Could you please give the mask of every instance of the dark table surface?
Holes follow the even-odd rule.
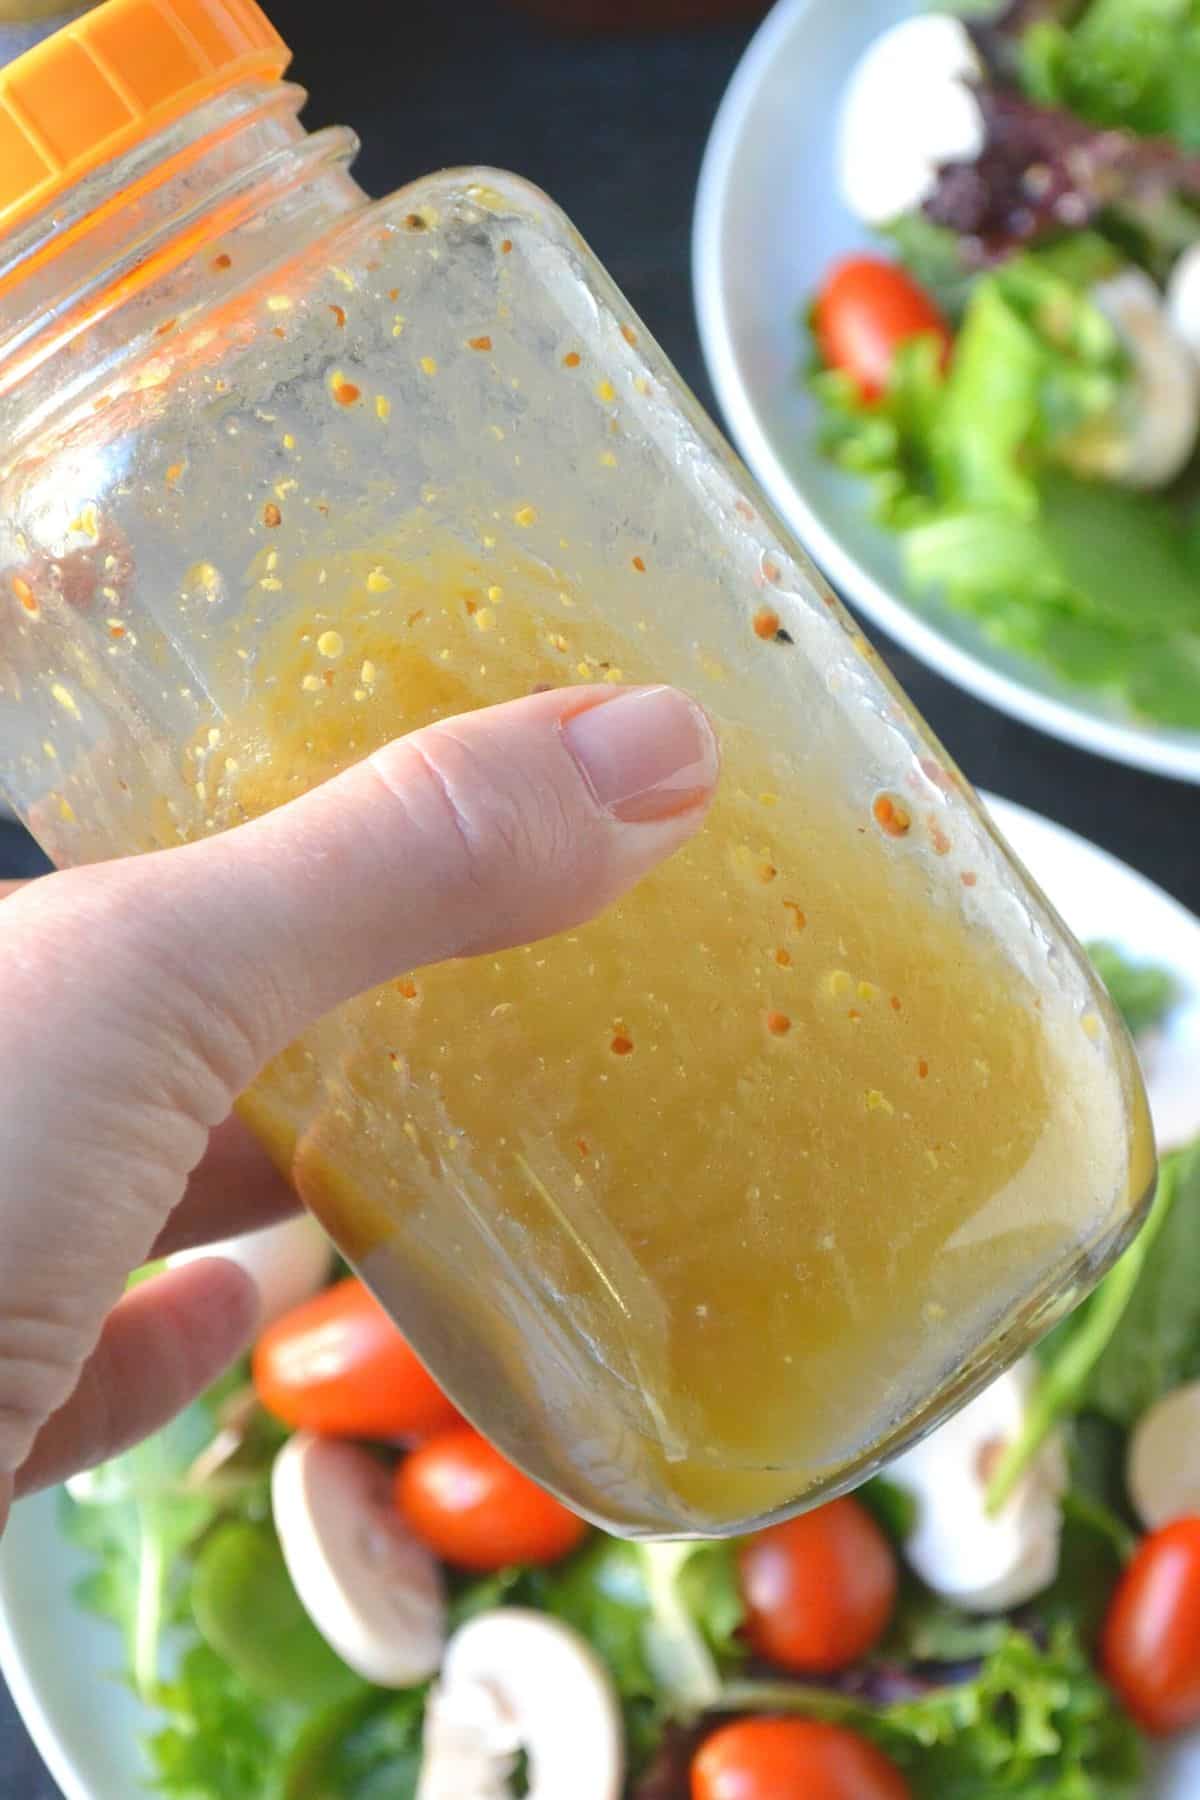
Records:
[[[380,0],[342,0],[334,16],[325,0],[274,0],[274,15],[296,50],[295,76],[314,92],[310,123],[351,122],[365,139],[359,174],[377,194],[436,166],[482,162],[515,169],[548,188],[570,213],[702,399],[712,404],[698,348],[688,273],[691,209],[700,156],[714,110],[749,32],[743,28],[597,41],[558,37],[491,0],[401,0],[385,9]],[[1065,747],[962,695],[925,667],[876,637],[911,696],[975,781],[1041,811],[1096,840],[1200,911],[1200,791],[1110,764]],[[44,1772],[5,1694],[0,1688],[0,1800],[55,1800],[58,1790]],[[16,828],[0,826],[0,876],[33,872],[42,866],[36,850]],[[93,1800],[132,1800],[131,1796],[97,1795]]]

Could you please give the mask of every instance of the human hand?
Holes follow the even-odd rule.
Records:
[[[271,1222],[296,1202],[255,1141],[230,1117],[232,1103],[261,1067],[315,1019],[352,995],[418,966],[534,940],[590,918],[689,837],[701,821],[717,779],[717,743],[701,710],[672,690],[604,688],[550,692],[432,726],[390,745],[305,797],[236,830],[177,849],[53,875],[10,891],[0,907],[0,1526],[12,1497],[109,1457],[156,1428],[210,1383],[253,1336],[258,1296],[249,1276],[225,1258],[200,1259],[124,1292],[128,1273],[150,1258]]]

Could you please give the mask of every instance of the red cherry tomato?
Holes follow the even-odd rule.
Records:
[[[260,1337],[251,1361],[254,1386],[263,1407],[290,1426],[341,1436],[386,1439],[428,1435],[458,1421],[459,1415],[376,1300],[359,1280],[348,1278],[318,1294],[277,1321]]]
[[[1184,1517],[1144,1538],[1126,1569],[1111,1602],[1102,1637],[1102,1663],[1108,1679],[1135,1720],[1149,1732],[1163,1735],[1200,1723],[1200,1517]]]
[[[943,359],[948,355],[952,340],[948,325],[932,300],[903,269],[877,258],[859,255],[839,262],[830,270],[817,298],[814,322],[819,349],[826,364],[849,374],[866,400],[878,398],[886,390],[897,346],[918,336],[933,335],[943,345]]]
[[[756,1718],[729,1724],[707,1739],[691,1763],[691,1800],[910,1800],[910,1789],[898,1769],[875,1747],[849,1730],[817,1721],[794,1719]]]
[[[753,1535],[739,1553],[740,1590],[747,1610],[746,1633],[757,1655],[794,1672],[820,1674],[842,1670],[872,1649],[885,1631],[894,1607],[897,1587],[896,1558],[885,1536],[866,1510],[854,1499],[841,1499]]]
[[[394,1501],[411,1531],[446,1562],[483,1573],[515,1564],[546,1564],[559,1560],[580,1543],[590,1529],[584,1522],[514,1466],[476,1432],[466,1425],[442,1433],[412,1452],[397,1469]]]

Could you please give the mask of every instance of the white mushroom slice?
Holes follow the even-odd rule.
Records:
[[[303,1212],[280,1223],[204,1246],[175,1253],[166,1259],[167,1268],[176,1268],[207,1257],[222,1257],[235,1262],[249,1274],[258,1287],[261,1305],[260,1325],[263,1329],[320,1290],[329,1278],[334,1255],[326,1234],[311,1216]]]
[[[1144,1415],[1133,1432],[1128,1449],[1126,1471],[1128,1489],[1136,1512],[1150,1532],[1186,1515],[1200,1514],[1200,1381],[1171,1390]]]
[[[517,1753],[523,1749],[528,1759],[528,1800],[620,1800],[624,1772],[623,1737],[619,1707],[611,1679],[585,1640],[575,1631],[549,1616],[509,1607],[484,1614],[462,1626],[448,1646],[439,1683],[430,1695],[425,1717],[423,1758],[416,1800],[506,1800]]]
[[[1092,288],[1091,297],[1118,334],[1131,360],[1129,388],[1109,431],[1090,432],[1063,448],[1062,459],[1079,473],[1138,489],[1151,489],[1167,485],[1189,461],[1195,447],[1200,419],[1200,365],[1172,326],[1159,291],[1147,274],[1131,267]]]
[[[931,13],[904,20],[871,43],[850,77],[841,110],[836,151],[839,189],[848,208],[866,224],[882,225],[920,206],[934,188],[939,168],[947,162],[973,159],[984,146],[983,117],[971,85],[983,70],[963,23],[949,15]]]
[[[272,1473],[272,1508],[280,1545],[297,1594],[316,1627],[349,1666],[367,1680],[385,1687],[406,1687],[425,1680],[438,1669],[445,1640],[445,1600],[440,1567],[428,1550],[408,1534],[393,1506],[389,1473],[375,1457],[358,1446],[301,1432],[292,1437],[277,1455]]]
[[[1166,312],[1175,334],[1189,349],[1193,357],[1200,363],[1200,242],[1189,247],[1176,261],[1167,284],[1166,295]]]
[[[1059,1435],[1049,1439],[999,1512],[993,1517],[985,1507],[988,1484],[1003,1451],[1020,1433],[1036,1374],[1029,1358],[1000,1378],[946,1424],[887,1468],[887,1477],[908,1492],[917,1503],[917,1522],[903,1549],[914,1570],[932,1589],[973,1612],[998,1612],[1024,1603],[1050,1584],[1057,1571],[1062,1526],[1061,1499],[1068,1480],[1065,1451]]]

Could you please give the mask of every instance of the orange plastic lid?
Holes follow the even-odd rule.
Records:
[[[254,0],[108,0],[58,31],[0,71],[0,232],[37,210],[72,183],[212,95],[247,78],[279,80],[291,59],[289,49]]]

